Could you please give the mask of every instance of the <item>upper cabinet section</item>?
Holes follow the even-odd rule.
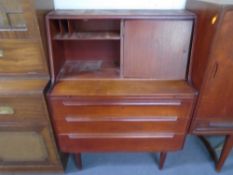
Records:
[[[42,75],[48,77],[48,70],[44,52],[42,45],[40,32],[34,6],[34,0],[0,0],[0,73],[1,77],[8,76],[35,76]]]
[[[190,61],[189,57],[191,48],[193,27],[195,16],[191,13],[184,11],[132,10],[85,10],[77,11],[54,11],[48,14],[47,19],[47,26],[49,39],[51,71],[53,80],[55,81],[89,79],[142,79],[165,80],[187,80],[189,71],[188,69]]]
[[[34,6],[34,2],[31,0],[0,0],[0,39],[35,39],[40,36],[39,35],[39,30],[35,13]]]

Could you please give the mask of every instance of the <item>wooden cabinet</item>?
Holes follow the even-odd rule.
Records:
[[[194,114],[194,118],[191,130],[192,133],[202,135],[208,134],[217,135],[221,134],[224,135],[232,135],[233,129],[233,109],[232,111],[233,103],[233,82],[232,78],[233,72],[233,41],[231,36],[233,35],[233,4],[228,1],[207,1],[203,0],[199,1],[195,1],[189,0],[186,7],[197,14],[197,23],[196,40],[194,48],[192,74],[193,85],[200,91],[196,109]],[[228,143],[228,147],[224,147],[223,153],[224,157],[220,157],[220,161],[217,165],[216,169],[220,171],[223,161],[226,157],[224,151],[228,152],[229,148],[233,146],[230,142],[226,141]]]
[[[219,122],[219,127],[222,125],[222,129],[224,130],[224,122],[231,123],[233,120],[232,106],[233,102],[231,97],[232,95],[233,82],[231,80],[231,76],[233,72],[233,64],[232,45],[233,43],[231,39],[228,35],[232,34],[233,23],[231,19],[233,15],[233,13],[230,7],[226,8],[225,10],[221,10],[221,4],[217,3],[208,4],[210,3],[198,2],[188,3],[188,7],[192,10],[198,14],[199,20],[197,24],[197,37],[196,48],[199,49],[194,51],[195,60],[193,66],[194,68],[199,66],[199,64],[204,65],[201,76],[195,73],[199,70],[197,69],[193,69],[192,78],[193,76],[193,84],[200,90],[200,94],[197,106],[195,113],[195,120],[199,120],[208,121],[217,124],[213,124],[209,127],[203,128],[204,133],[208,133],[209,129],[213,130],[214,125],[218,125],[216,122]],[[211,37],[208,37],[209,46],[204,45],[203,50],[198,44],[202,42],[201,38],[202,34],[201,25],[203,23],[207,23],[212,32]],[[202,57],[204,52],[210,53],[207,58]],[[209,14],[207,13],[204,14],[203,10],[213,12]],[[229,128],[225,128],[227,129],[226,134],[230,133],[229,132]],[[193,127],[193,131],[196,132],[195,129],[198,129]],[[201,9],[199,13],[197,9]],[[202,79],[198,78],[202,76]]]
[[[125,10],[117,11],[52,11],[47,16],[47,30],[50,55],[50,67],[52,78],[52,83],[47,95],[48,102],[59,146],[63,152],[80,154],[82,152],[105,151],[157,151],[162,152],[160,166],[162,168],[166,152],[182,149],[186,134],[189,126],[196,93],[188,81],[190,59],[189,57],[192,40],[193,23],[195,18],[193,14],[185,11],[129,11]],[[79,159],[77,155],[77,163],[80,163]]]
[[[49,79],[47,64],[45,57],[35,11],[33,4],[34,0],[0,0],[0,172],[4,171],[8,172],[23,171],[62,171],[60,159],[54,139],[49,117],[46,103],[43,92],[48,83]]]

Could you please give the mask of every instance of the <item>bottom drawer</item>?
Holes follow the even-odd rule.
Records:
[[[157,133],[153,134],[151,133],[129,134],[123,133],[125,134],[92,134],[88,135],[88,134],[84,135],[76,134],[58,134],[58,138],[60,149],[64,152],[72,152],[77,153],[81,152],[112,151],[159,151],[173,151],[177,150],[182,149],[184,141],[184,135],[177,135],[170,133]]]
[[[191,128],[191,132],[195,134],[228,134],[233,133],[233,121],[228,121],[210,120],[198,120],[194,121]]]
[[[6,170],[10,169],[11,170],[15,169],[20,170],[26,170],[30,169],[34,171],[38,169],[38,170],[49,169],[59,169],[59,162],[55,145],[49,130],[46,125],[37,126],[39,125],[31,126],[21,126],[9,125],[5,125],[0,127],[0,170]]]

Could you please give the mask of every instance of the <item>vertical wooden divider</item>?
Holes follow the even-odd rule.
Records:
[[[123,57],[124,53],[123,55],[124,51],[124,20],[121,20],[120,33],[120,78],[123,78],[123,67],[124,55]]]

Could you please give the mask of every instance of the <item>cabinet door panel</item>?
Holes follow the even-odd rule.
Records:
[[[189,20],[128,20],[125,22],[124,33],[124,39],[123,62],[123,73],[124,77],[131,78],[149,78],[165,80],[182,80],[186,79],[186,75],[192,30],[193,22]]]
[[[41,135],[34,131],[29,131],[19,132],[13,131],[15,132],[4,132],[4,131],[0,133],[0,158],[6,162],[11,162],[11,161],[15,162],[36,161],[43,161],[47,159],[48,155],[44,141]]]
[[[59,162],[58,158],[56,154],[56,149],[52,139],[51,138],[51,134],[49,130],[47,125],[34,124],[32,123],[29,125],[22,125],[20,126],[12,124],[13,125],[1,123],[0,130],[0,170],[15,169],[13,168],[20,169],[25,169],[32,168],[39,165],[41,169],[46,168],[53,168],[58,166]]]
[[[205,82],[203,86],[201,91],[200,98],[197,108],[196,116],[197,118],[214,119],[228,120],[233,120],[233,81],[232,77],[233,73],[233,42],[232,37],[228,37],[233,35],[233,22],[232,20],[233,16],[233,12],[228,12],[225,16],[221,26],[217,34],[215,43],[212,50],[211,59],[209,66],[207,70],[207,74],[205,78]]]

